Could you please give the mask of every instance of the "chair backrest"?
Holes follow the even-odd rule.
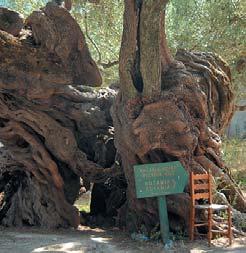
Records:
[[[212,177],[210,173],[206,174],[194,174],[192,171],[190,174],[190,187],[192,204],[195,205],[195,201],[201,199],[207,200],[208,202],[208,204],[212,204]]]

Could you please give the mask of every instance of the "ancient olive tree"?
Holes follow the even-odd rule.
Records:
[[[245,211],[246,203],[241,192],[233,182],[220,155],[220,135],[231,117],[234,108],[230,72],[226,63],[218,56],[212,53],[190,52],[179,50],[175,58],[170,53],[167,45],[165,33],[165,16],[166,0],[125,0],[124,27],[120,56],[120,89],[111,111],[113,122],[109,111],[117,92],[109,89],[94,90],[83,85],[97,86],[101,84],[102,80],[100,73],[89,52],[84,36],[76,22],[65,8],[54,3],[49,3],[42,9],[34,12],[23,22],[22,17],[15,14],[14,20],[18,20],[18,27],[11,26],[13,22],[8,18],[1,25],[0,38],[0,139],[4,146],[0,148],[0,223],[7,225],[36,225],[49,227],[70,226],[76,227],[79,223],[79,214],[73,204],[82,186],[88,190],[91,182],[107,182],[110,177],[124,173],[127,180],[127,201],[118,211],[120,225],[125,225],[131,230],[143,230],[148,233],[159,223],[156,199],[136,200],[133,170],[133,164],[175,161],[179,160],[188,171],[204,172],[211,170],[229,201],[239,210]],[[182,229],[188,226],[188,216],[189,190],[187,186],[185,193],[168,197],[168,208],[172,229]],[[105,194],[106,213],[113,213],[124,202],[126,184],[119,187],[113,187],[113,192]],[[102,197],[94,198],[94,205],[101,204]],[[117,160],[122,160],[123,172],[119,165]],[[119,186],[117,179],[113,184]],[[116,155],[116,149],[120,156]]]
[[[120,89],[113,107],[113,116],[115,131],[115,145],[121,156],[125,175],[128,183],[127,196],[127,201],[120,211],[121,221],[131,230],[139,230],[143,228],[149,232],[155,227],[158,222],[157,202],[155,198],[136,200],[133,170],[133,164],[164,162],[179,160],[188,172],[193,171],[203,173],[211,169],[213,175],[220,180],[219,189],[223,189],[226,196],[233,205],[241,211],[245,211],[246,202],[242,194],[229,175],[227,169],[220,156],[220,150],[221,140],[219,136],[232,116],[234,106],[231,85],[231,79],[229,67],[219,56],[211,53],[191,52],[179,50],[175,58],[171,55],[167,45],[165,30],[165,10],[168,0],[125,0],[124,25],[120,56]],[[168,207],[170,223],[173,229],[187,228],[189,221],[189,190],[187,186],[186,193],[168,197]]]
[[[76,22],[66,9],[49,2],[46,7],[32,13],[25,21],[24,29],[19,28],[22,22],[14,23],[10,17],[14,13],[2,8],[0,13],[4,13],[5,25],[0,32],[0,140],[3,145],[0,149],[0,222],[5,225],[35,225],[48,227],[71,226],[77,227],[79,223],[79,213],[73,204],[82,186],[88,190],[91,182],[103,182],[116,170],[113,166],[115,159],[115,150],[112,139],[113,137],[112,122],[109,111],[115,92],[106,88],[96,92],[83,85],[98,86],[103,82],[99,71],[89,52],[84,36]],[[16,34],[15,23],[19,27]]]

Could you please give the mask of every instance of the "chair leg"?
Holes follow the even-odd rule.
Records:
[[[232,243],[232,220],[231,213],[231,209],[229,206],[227,210],[228,214],[228,231],[229,245],[233,244]]]
[[[195,216],[195,209],[192,205],[190,211],[190,240],[193,241],[194,239],[194,232]]]
[[[208,210],[208,238],[209,246],[211,246],[212,234],[212,210],[210,207]]]

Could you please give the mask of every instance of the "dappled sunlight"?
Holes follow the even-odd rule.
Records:
[[[75,242],[67,242],[69,243],[64,243],[58,244],[48,245],[44,247],[42,247],[35,249],[32,251],[33,253],[40,252],[74,252],[86,252],[82,249],[84,248],[86,248],[81,245],[81,243]]]
[[[46,243],[30,251],[30,253],[49,252],[55,252],[66,253],[70,252],[74,253],[95,252],[110,252],[112,237],[109,235],[105,234],[105,231],[101,229],[92,229],[88,227],[80,226],[78,231],[80,232],[73,235],[69,235],[73,237],[67,238],[56,236],[52,239],[53,243],[50,241],[46,241]],[[85,234],[89,234],[85,237]]]
[[[110,239],[111,238],[95,237],[91,236],[91,241],[87,240],[86,241],[81,238],[81,242],[75,241],[68,242],[55,244],[45,245],[47,246],[37,248],[30,252],[33,253],[46,252],[50,252],[75,253],[94,252],[98,252],[96,251],[103,248],[101,247],[100,243],[107,244]]]
[[[56,234],[46,230],[39,230],[40,234],[35,230],[12,230],[4,228],[2,231],[0,226],[0,252],[3,253],[97,253],[135,253],[139,252],[144,253],[156,253],[163,252],[163,243],[149,242],[140,242],[132,240],[124,233],[117,231],[104,231],[97,229],[89,229],[87,226],[83,231],[79,230],[69,230],[63,231],[59,230]],[[219,238],[212,241],[211,247],[209,247],[206,240],[196,240],[192,243],[185,238],[174,241],[174,248],[167,252],[187,252],[196,253],[211,252],[215,253],[226,252],[234,253],[239,252],[245,252],[246,238],[240,237],[233,240],[233,245],[227,248],[228,242],[226,238]]]
[[[105,237],[107,238],[103,237],[97,237],[91,236],[91,240],[99,243],[109,243],[110,239],[111,240],[113,239],[111,238],[107,237],[109,238]]]

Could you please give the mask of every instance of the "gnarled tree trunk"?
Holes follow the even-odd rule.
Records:
[[[26,20],[28,27],[15,37],[3,31],[0,31],[0,140],[5,146],[1,147],[0,172],[0,223],[7,225],[36,225],[48,227],[71,226],[77,227],[79,223],[79,212],[73,205],[82,185],[88,189],[91,182],[103,182],[113,174],[122,172],[114,166],[115,150],[112,140],[113,135],[111,118],[109,110],[116,92],[109,89],[102,89],[97,92],[82,85],[88,85],[95,86],[100,85],[102,81],[100,73],[95,63],[91,57],[83,34],[78,25],[67,10],[51,3],[41,10],[33,12]],[[109,167],[104,169],[99,164]]]
[[[136,199],[133,169],[133,165],[137,164],[174,161],[179,160],[188,172],[193,171],[203,173],[211,169],[213,175],[221,179],[221,188],[227,187],[226,194],[228,198],[233,197],[230,202],[238,209],[245,212],[246,202],[241,192],[234,183],[227,171],[225,166],[220,156],[220,149],[221,141],[219,136],[232,116],[233,110],[233,96],[231,88],[231,80],[229,67],[219,56],[209,53],[178,51],[175,60],[171,55],[168,49],[164,30],[164,17],[167,0],[125,0],[124,28],[120,56],[120,89],[113,107],[113,117],[115,129],[115,141],[116,147],[121,156],[124,170],[128,185],[127,198],[127,204],[122,208],[121,217],[123,222],[131,230],[140,231],[144,227],[149,232],[155,227],[158,222],[157,202],[155,198]],[[175,230],[186,229],[189,223],[189,190],[187,186],[184,194],[168,196],[168,209],[171,228]]]

